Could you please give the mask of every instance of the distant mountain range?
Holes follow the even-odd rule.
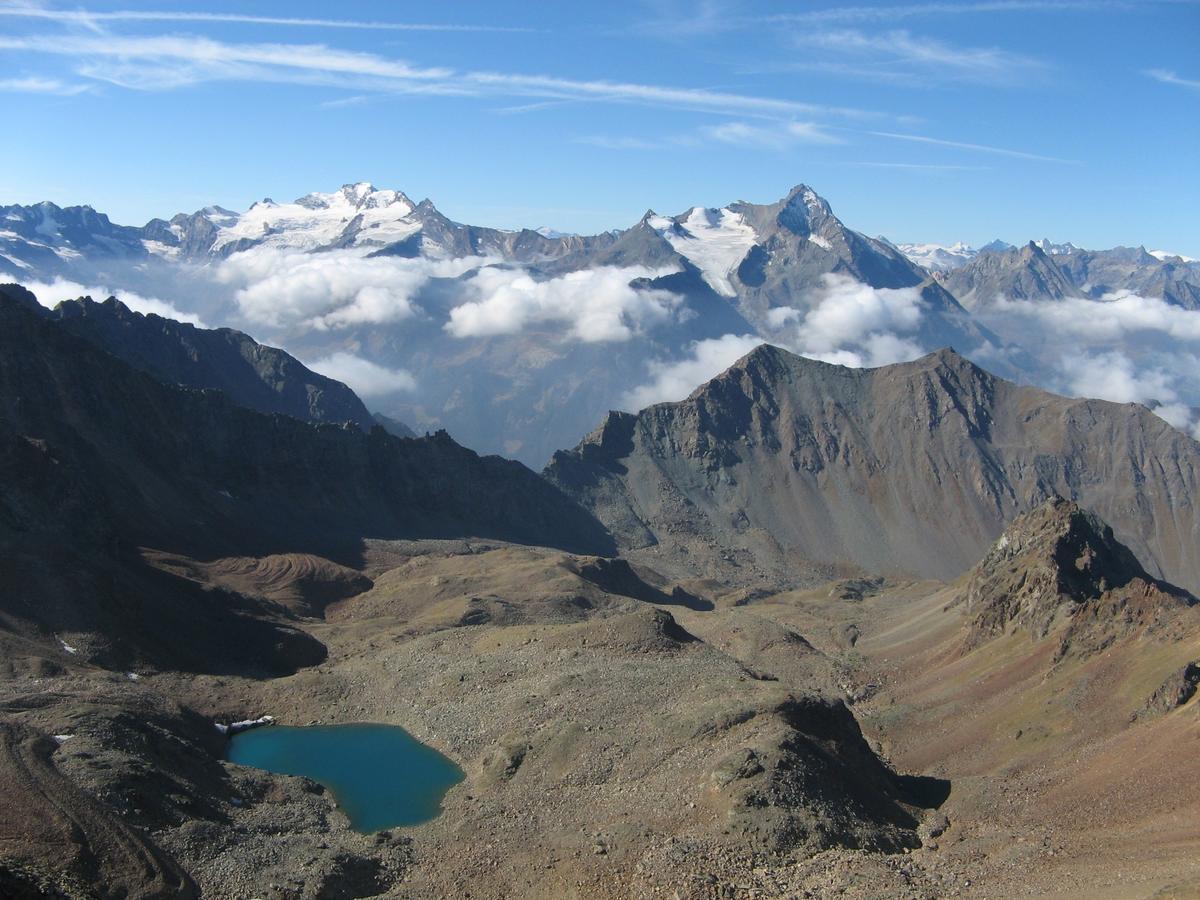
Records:
[[[1082,250],[1070,244],[1052,244],[1047,241],[1032,241],[1022,247],[983,251],[964,259],[960,265],[943,267],[938,274],[939,281],[969,308],[986,304],[998,297],[1009,299],[1053,300],[1071,297],[1099,299],[1123,293],[1162,299],[1175,306],[1190,310],[1200,309],[1200,265],[1178,256],[1151,253],[1142,248],[1120,247],[1103,251]]]
[[[445,428],[468,445],[540,466],[558,448],[571,445],[610,409],[680,398],[761,340],[828,361],[873,366],[907,360],[946,345],[983,358],[1000,375],[1057,389],[1077,389],[1061,368],[1063,347],[1028,341],[1029,325],[996,319],[994,299],[1102,299],[1124,292],[1156,298],[1185,310],[1200,309],[1200,263],[1142,250],[1085,251],[1063,244],[899,245],[849,229],[815,191],[801,184],[776,203],[694,207],[673,217],[649,211],[631,228],[584,236],[539,229],[503,230],[453,222],[427,201],[361,183],[283,203],[263,199],[241,214],[215,206],[134,227],[118,225],[89,207],[0,206],[0,274],[39,286],[39,296],[50,305],[85,292],[115,293],[135,310],[196,318],[251,333],[355,389],[371,412],[424,432]],[[1139,397],[1177,409],[1200,406],[1200,390],[1184,384],[1160,396]],[[1164,349],[1153,343],[1140,351],[1146,361]]]

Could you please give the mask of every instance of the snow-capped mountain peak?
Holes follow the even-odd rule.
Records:
[[[785,202],[789,206],[803,205],[810,215],[823,215],[828,216],[832,215],[832,210],[827,201],[819,195],[808,185],[800,184],[793,188],[789,193]]]
[[[420,230],[420,224],[407,219],[416,207],[408,197],[396,190],[380,190],[367,182],[347,184],[332,193],[312,192],[291,203],[280,203],[267,199],[254,204],[244,213],[232,219],[208,217],[218,230],[211,248],[217,252],[230,252],[251,245],[267,246],[283,250],[310,251],[335,245],[361,245],[379,247],[403,240]]]
[[[1055,243],[1046,238],[1031,242],[1045,253],[1052,255],[1067,255],[1077,251],[1079,248],[1069,242],[1061,243]]]
[[[979,251],[960,241],[949,245],[942,245],[934,243],[903,243],[895,245],[908,259],[930,271],[947,271],[958,268],[967,263],[977,255]]]

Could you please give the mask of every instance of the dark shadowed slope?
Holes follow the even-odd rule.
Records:
[[[112,296],[101,304],[86,297],[60,303],[50,313],[65,329],[164,382],[194,388],[211,388],[223,391],[235,404],[264,413],[279,413],[309,422],[354,423],[368,431],[377,423],[356,394],[343,383],[313,372],[285,351],[260,344],[242,332],[227,328],[210,330],[158,316],[136,313]]]
[[[655,405],[636,415],[614,413],[573,451],[557,453],[546,475],[598,514],[626,548],[653,548],[659,558],[707,565],[714,574],[745,579],[771,574],[795,577],[799,559],[943,578],[956,577],[978,559],[1013,517],[1055,493],[1078,500],[1105,518],[1152,572],[1192,590],[1200,586],[1200,446],[1140,405],[1068,399],[996,378],[948,349],[909,363],[863,371],[823,364],[764,345],[680,403]]]
[[[602,554],[611,552],[611,538],[589,514],[521,464],[474,454],[442,434],[420,439],[396,439],[377,427],[367,435],[354,426],[310,425],[285,416],[268,416],[236,406],[222,393],[169,387],[74,336],[21,302],[0,293],[0,558],[0,618],[11,630],[102,634],[104,647],[86,655],[112,663],[136,657],[177,668],[222,668],[208,650],[278,671],[313,661],[312,639],[288,635],[269,625],[232,628],[232,619],[258,613],[237,596],[220,597],[144,564],[137,549],[147,547],[195,558],[309,551],[354,562],[365,538],[480,536]]]
[[[40,441],[52,457],[90,479],[111,509],[111,518],[140,542],[161,545],[163,540],[218,546],[249,539],[262,545],[354,543],[363,537],[443,537],[473,535],[600,553],[608,544],[602,528],[581,509],[522,465],[493,457],[479,457],[442,434],[420,439],[396,439],[377,427],[367,434],[354,427],[306,424],[284,416],[268,416],[235,406],[223,393],[173,388],[132,369],[14,303],[0,300],[4,353],[0,360],[0,411],[5,427],[26,439]]]

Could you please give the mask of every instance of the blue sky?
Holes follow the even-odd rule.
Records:
[[[631,225],[649,206],[664,214],[741,199],[768,203],[801,181],[816,188],[850,226],[899,241],[1015,241],[1044,236],[1096,248],[1128,243],[1200,256],[1200,55],[1200,1],[1010,0],[850,4],[721,2],[568,3],[460,2],[454,4],[269,2],[252,4],[120,2],[72,6],[0,0],[0,107],[10,135],[0,152],[0,202],[88,203],[127,224],[215,203],[241,210],[264,195],[283,200],[363,179],[430,199],[455,220],[497,226],[541,225],[586,232]]]

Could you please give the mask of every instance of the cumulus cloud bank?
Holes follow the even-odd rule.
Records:
[[[239,310],[248,321],[272,327],[300,327],[322,330],[406,320],[417,313],[413,300],[421,288],[433,278],[453,278],[487,263],[485,259],[474,257],[450,260],[430,260],[422,258],[368,257],[356,250],[332,251],[316,254],[297,253],[268,248],[256,248],[235,254],[221,264],[217,274],[219,280],[236,288],[234,298]]]
[[[147,315],[153,314],[202,327],[205,325],[198,316],[182,311],[170,303],[154,297],[147,297],[131,291],[114,289],[104,286],[87,285],[59,277],[50,282],[32,281],[0,271],[0,282],[19,283],[34,294],[43,306],[51,309],[61,301],[87,296],[100,300],[115,296],[133,311]]]
[[[818,289],[805,298],[811,306],[806,310],[794,307],[776,307],[766,313],[767,327],[773,331],[771,342],[804,356],[850,367],[880,366],[915,359],[925,352],[911,335],[920,326],[924,306],[917,288],[877,289],[844,275],[825,274]],[[727,334],[722,337],[694,342],[686,356],[677,360],[654,360],[648,364],[648,382],[626,393],[621,401],[628,408],[639,409],[656,402],[683,399],[702,383],[710,380],[764,340],[754,335]]]
[[[1200,312],[1175,306],[1161,299],[1117,291],[1097,299],[1075,297],[1051,302],[998,298],[976,314],[987,326],[1041,362],[1045,370],[1031,373],[1038,384],[1069,395],[1150,405],[1159,416],[1200,440],[1200,418],[1191,409],[1200,401],[1195,374],[1200,371]]]
[[[1155,333],[1183,341],[1200,341],[1200,313],[1173,305],[1159,298],[1145,297],[1125,291],[1105,295],[1099,299],[1067,298],[1053,302],[998,298],[990,307],[981,312],[984,317],[1016,316],[1035,320],[1060,335],[1071,335],[1093,343],[1118,341],[1137,333]]]
[[[652,360],[648,367],[651,381],[626,393],[620,403],[625,409],[639,410],[655,403],[683,400],[697,387],[721,373],[764,341],[755,335],[726,334],[722,337],[697,341],[692,344],[689,353],[682,360],[671,362]]]
[[[521,269],[490,267],[479,270],[465,285],[472,299],[452,309],[445,330],[456,337],[467,338],[519,333],[533,325],[556,324],[563,325],[569,338],[585,342],[623,341],[643,332],[649,326],[669,320],[683,299],[666,290],[636,287],[631,284],[635,279],[660,277],[674,270],[653,270],[642,267],[602,267],[574,272],[555,278],[539,281]]]
[[[401,392],[415,391],[416,381],[413,375],[404,369],[386,367],[345,351],[339,351],[306,364],[309,368],[327,377],[343,382],[361,397],[366,398]]]
[[[822,285],[809,301],[816,301],[802,318],[799,309],[791,320],[797,323],[794,332],[788,336],[790,346],[802,355],[852,367],[877,366],[914,359],[922,354],[922,349],[910,336],[920,325],[923,309],[919,291],[915,288],[877,289],[844,275],[830,273],[822,276]]]

